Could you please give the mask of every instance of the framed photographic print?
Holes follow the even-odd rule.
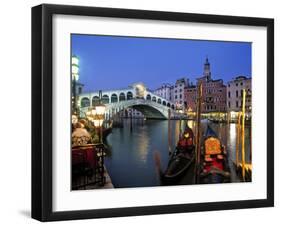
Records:
[[[42,4],[32,8],[32,217],[41,221],[47,221],[124,216],[265,207],[274,206],[274,19],[151,11]]]

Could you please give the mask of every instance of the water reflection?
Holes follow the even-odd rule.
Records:
[[[111,148],[105,160],[105,163],[111,177],[113,183],[116,188],[121,187],[133,187],[156,186],[160,184],[153,157],[155,150],[160,152],[162,163],[162,168],[165,169],[169,160],[169,152],[174,150],[180,134],[179,129],[184,130],[186,123],[194,132],[196,124],[194,121],[165,120],[148,120],[146,121],[133,119],[132,124],[129,119],[124,121],[124,128],[115,128],[112,133],[107,137],[107,143]],[[236,124],[230,124],[212,123],[207,120],[202,120],[201,124],[202,126],[201,132],[202,137],[208,124],[209,123],[221,139],[223,143],[227,148],[229,159],[229,164],[231,168],[231,181],[238,181],[232,162],[235,161],[236,154],[235,150],[236,146]],[[245,131],[246,162],[250,162],[250,141],[249,134],[250,128],[246,126]],[[241,158],[241,154],[240,152],[239,158]]]

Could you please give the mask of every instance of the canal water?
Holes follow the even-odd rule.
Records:
[[[155,152],[159,152],[161,157],[161,165],[163,170],[166,169],[169,159],[169,151],[173,151],[179,138],[180,131],[184,129],[186,122],[194,130],[195,126],[196,126],[194,121],[176,120],[171,120],[169,125],[169,120],[151,120],[133,119],[131,124],[130,119],[125,119],[123,122],[123,128],[114,128],[112,132],[107,138],[106,143],[108,147],[107,154],[105,160],[105,164],[110,175],[113,184],[115,188],[156,186],[160,185],[160,182],[154,159]],[[235,161],[236,133],[236,124],[232,123],[228,126],[224,123],[213,123],[207,120],[202,120],[202,136],[204,133],[208,123],[214,130],[227,148],[229,155],[229,161],[231,168],[231,178],[232,182],[240,182],[231,163]],[[250,127],[245,127],[245,139],[246,159],[248,163],[250,160]]]

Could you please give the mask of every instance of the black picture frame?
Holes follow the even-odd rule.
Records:
[[[274,206],[274,19],[260,18],[197,14],[139,10],[108,8],[56,5],[43,4],[32,8],[32,218],[42,221],[71,220],[75,219],[98,218],[141,215],[174,213],[199,211],[222,210],[265,207],[270,207]],[[52,109],[53,111],[52,100],[53,96],[52,89],[52,19],[54,14],[91,16],[121,18],[126,18],[171,21],[206,23],[229,25],[237,25],[258,26],[267,28],[267,198],[255,200],[200,203],[190,204],[175,204],[155,206],[87,210],[78,210],[59,212],[53,212],[52,207]]]

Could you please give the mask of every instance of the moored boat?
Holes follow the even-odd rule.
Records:
[[[178,180],[179,180],[184,176],[186,172],[195,160],[195,156],[194,135],[192,129],[187,126],[186,127],[179,140],[177,146],[175,150],[172,154],[169,161],[167,168],[164,172],[160,172],[161,180],[162,184],[176,184]]]
[[[112,121],[111,120],[107,122],[107,124],[108,122],[107,127],[103,127],[102,129],[102,133],[103,141],[105,141],[108,135],[112,132],[113,122],[114,121]]]
[[[222,145],[220,140],[208,124],[208,126],[205,134],[203,146],[203,151],[201,160],[200,183],[208,183],[206,184],[215,183],[221,183],[230,182],[230,174],[228,165],[227,160],[227,153],[224,146]]]

